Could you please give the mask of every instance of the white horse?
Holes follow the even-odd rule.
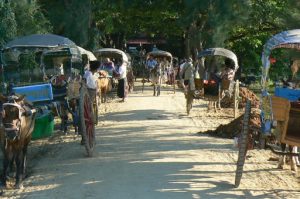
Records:
[[[154,90],[153,96],[159,96],[160,94],[161,85],[162,81],[163,70],[164,70],[161,64],[158,64],[156,67],[150,70],[150,79],[153,85],[153,92]]]

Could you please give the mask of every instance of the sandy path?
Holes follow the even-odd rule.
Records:
[[[169,199],[228,198],[300,198],[300,191],[299,178],[287,168],[283,171],[276,169],[276,163],[266,160],[272,156],[268,151],[251,151],[246,162],[245,171],[240,188],[233,188],[237,152],[232,145],[232,140],[209,137],[205,135],[197,136],[197,131],[216,128],[220,124],[230,122],[229,111],[222,112],[217,119],[216,113],[206,113],[205,103],[198,101],[189,118],[185,113],[185,103],[183,94],[178,91],[175,95],[168,91],[163,91],[161,97],[153,97],[150,89],[143,92],[133,92],[125,103],[119,103],[114,99],[105,107],[106,115],[101,117],[101,122],[97,129],[97,145],[94,157],[87,158],[83,147],[79,145],[79,139],[72,136],[56,136],[41,147],[38,142],[34,142],[31,147],[30,175],[24,182],[25,190],[6,190],[3,196],[9,198],[87,198],[116,199]]]

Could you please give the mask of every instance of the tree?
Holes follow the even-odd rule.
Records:
[[[97,27],[101,34],[101,41],[100,45],[121,47],[121,43],[125,41],[127,38],[141,34],[145,34],[152,38],[161,37],[167,38],[174,35],[181,36],[181,29],[177,21],[179,16],[178,12],[182,9],[178,1],[165,0],[131,0],[119,1],[121,0],[111,1],[104,0],[100,1],[96,1],[95,6],[95,16],[94,20],[96,21]]]
[[[180,19],[181,23],[184,28],[184,34],[186,49],[186,55],[194,54],[204,48],[213,47],[224,47],[224,41],[227,39],[229,31],[237,24],[241,24],[248,14],[246,11],[248,4],[248,0],[227,0],[225,4],[224,1],[220,0],[196,1],[198,0],[188,0],[184,1],[185,7],[184,12]]]
[[[11,6],[9,2],[5,2],[4,0],[0,0],[0,21],[1,19],[0,28],[0,48],[8,41],[15,37],[17,32],[17,24],[15,19],[15,15]]]
[[[35,0],[28,1],[26,0],[0,0],[0,21],[1,19],[0,28],[0,45],[1,47],[10,40],[17,36],[22,36],[31,34],[44,33],[51,31],[51,26],[48,20],[44,17],[38,4]]]
[[[92,24],[92,0],[78,1],[80,0],[38,0],[44,13],[47,18],[51,23],[53,27],[53,33],[67,37],[74,41],[78,45],[83,47],[87,47],[93,38],[89,38],[92,31],[93,33]]]
[[[39,4],[36,0],[11,0],[11,4],[13,11],[15,14],[15,19],[17,23],[17,36],[20,36],[32,34],[39,34],[51,32],[51,25],[46,17],[44,16]]]
[[[290,16],[291,5],[289,0],[251,0],[251,5],[249,8],[250,12],[247,21],[247,23],[240,25],[235,26],[230,32],[230,36],[226,42],[226,46],[232,49],[236,52],[239,59],[241,68],[245,74],[249,73],[249,72],[258,74],[261,70],[260,71],[261,63],[261,55],[265,42],[273,35],[287,29],[287,25],[286,21],[288,16]],[[278,70],[278,72],[282,70]]]

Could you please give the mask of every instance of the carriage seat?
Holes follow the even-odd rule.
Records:
[[[300,102],[298,101],[291,102],[287,99],[282,97],[274,96],[272,96],[272,110],[274,118],[276,121],[280,122],[281,125],[277,128],[280,128],[281,135],[280,139],[282,143],[284,143],[296,146],[300,146],[300,135],[299,131],[300,125],[299,121],[300,117]]]
[[[291,107],[289,113],[289,117],[288,121],[287,130],[285,134],[283,134],[282,138],[282,142],[285,143],[295,146],[299,146],[300,148],[300,131],[299,133],[300,125],[300,121],[299,123],[300,117],[300,103],[299,101],[297,102],[291,102]]]
[[[208,80],[198,79],[195,78],[194,80],[195,84],[195,94],[198,93],[196,94],[203,97],[205,94],[212,95],[218,95],[218,85],[217,81],[216,81],[212,79]]]

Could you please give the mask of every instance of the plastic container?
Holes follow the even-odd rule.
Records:
[[[54,118],[51,113],[52,112],[46,112],[41,115],[39,115],[36,117],[34,129],[32,133],[32,139],[38,139],[47,137],[51,136],[54,130]]]

